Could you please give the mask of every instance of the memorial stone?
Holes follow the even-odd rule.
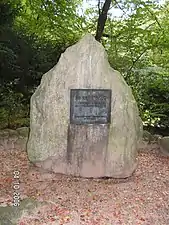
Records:
[[[30,132],[27,145],[27,149],[29,160],[38,166],[54,172],[83,177],[103,177],[124,178],[132,175],[137,165],[137,151],[139,143],[142,137],[142,122],[139,116],[139,111],[131,90],[122,77],[117,71],[113,70],[109,64],[106,53],[102,45],[91,35],[87,34],[78,42],[74,45],[70,47],[62,54],[58,63],[42,77],[41,83],[31,98],[30,113]]]

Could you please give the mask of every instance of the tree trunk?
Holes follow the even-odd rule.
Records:
[[[102,38],[104,28],[107,18],[107,14],[111,4],[112,0],[105,0],[105,3],[104,4],[101,12],[98,19],[97,27],[95,39],[100,42],[101,40],[101,36]]]

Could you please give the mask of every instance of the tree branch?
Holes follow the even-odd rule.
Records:
[[[147,49],[144,49],[134,61],[133,61],[131,66],[127,72],[128,75],[129,71],[130,73],[133,68],[135,64],[136,64],[143,54],[147,53],[145,52],[149,50],[149,48],[145,48]]]
[[[101,14],[99,16],[97,26],[96,34],[95,39],[100,42],[101,40],[101,39],[103,32],[104,28],[107,18],[107,14],[110,7],[111,3],[112,0],[105,0],[105,2],[102,9]]]

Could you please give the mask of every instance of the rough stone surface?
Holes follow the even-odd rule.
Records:
[[[28,138],[29,132],[29,127],[20,127],[22,128],[17,128],[16,130],[19,134],[21,137],[25,137]]]
[[[16,207],[12,206],[0,207],[0,225],[17,225],[19,220],[22,216],[24,214],[28,213],[32,213],[38,206],[48,204],[45,202],[39,202],[32,199],[27,198],[23,200],[22,200],[19,206]]]
[[[36,165],[55,172],[69,174],[77,176],[90,177],[103,177],[101,176],[120,178],[127,177],[131,175],[135,169],[137,164],[137,150],[139,142],[142,136],[142,122],[139,116],[137,105],[131,90],[126,83],[121,75],[116,71],[111,68],[108,62],[107,55],[102,45],[96,41],[92,35],[86,35],[77,43],[66,50],[62,55],[58,63],[50,71],[43,75],[40,85],[31,98],[30,119],[30,134],[27,146],[28,158]],[[106,125],[73,126],[69,126],[70,110],[70,89],[112,89],[111,114],[111,125]],[[71,135],[72,139],[68,140]]]
[[[169,136],[165,136],[167,137],[163,137],[159,139],[159,143],[161,152],[165,155],[169,156]]]
[[[153,137],[150,132],[146,131],[148,130],[143,130],[143,140],[148,142],[149,143],[152,141]]]
[[[162,135],[156,134],[152,136],[154,137],[153,138],[154,142],[160,143],[159,142],[159,141],[162,137]]]
[[[26,151],[26,146],[28,139],[29,132],[29,128],[27,127],[22,127],[15,130],[9,129],[0,130],[0,150],[4,151],[5,150],[21,150]]]
[[[146,130],[143,130],[143,141],[145,141],[149,143],[147,144],[154,143],[158,143],[160,138],[162,138],[162,136],[157,134],[152,135],[151,133]]]

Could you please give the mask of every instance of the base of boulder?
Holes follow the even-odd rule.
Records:
[[[81,170],[79,170],[75,171],[73,166],[67,164],[63,159],[58,160],[53,157],[49,157],[49,158],[43,161],[34,163],[34,165],[38,167],[47,171],[48,171],[61,174],[68,175],[76,177],[91,178],[100,178],[104,177],[111,178],[126,178],[132,176],[136,169],[138,164],[137,162],[131,166],[127,168],[126,167],[120,171],[114,171],[109,168],[109,171],[105,172],[105,171],[102,165],[102,162],[100,161],[94,162],[96,163],[90,162],[84,162],[82,165]]]

